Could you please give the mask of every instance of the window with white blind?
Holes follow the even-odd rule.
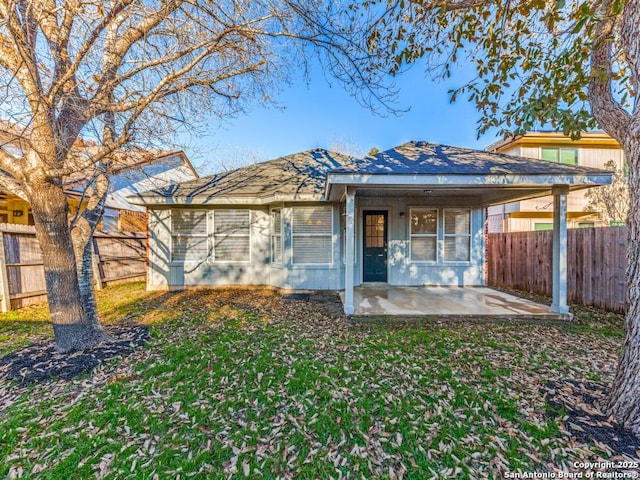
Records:
[[[332,207],[293,208],[292,236],[293,246],[292,251],[294,264],[331,264],[333,259],[332,240]]]
[[[444,214],[444,261],[470,261],[471,234],[470,223],[471,211],[468,209],[445,209]]]
[[[171,259],[176,262],[193,261],[201,261],[206,259],[208,254],[208,241],[207,210],[199,210],[175,209],[171,211],[171,237],[172,241],[171,252]]]
[[[438,213],[438,209],[428,209],[420,208],[410,210],[410,257],[412,262],[435,262],[437,259],[437,249]]]
[[[242,209],[244,210],[214,210],[213,217],[214,262],[246,262],[250,261],[250,210]]]
[[[271,212],[271,263],[282,264],[282,224],[281,209],[273,209]]]

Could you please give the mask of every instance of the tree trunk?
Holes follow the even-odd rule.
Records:
[[[76,265],[78,277],[78,284],[83,307],[88,318],[93,322],[98,323],[98,319],[97,306],[94,289],[93,254],[93,248],[92,241],[94,229],[87,225],[83,225],[81,229],[77,227],[72,230],[72,239],[76,261]]]
[[[625,428],[633,431],[636,435],[640,435],[640,257],[640,138],[634,137],[625,142],[624,151],[629,167],[629,178],[630,208],[628,220],[628,244],[626,280],[629,297],[629,302],[625,322],[625,336],[610,397],[610,411],[618,423]]]
[[[87,349],[109,339],[100,326],[94,311],[83,308],[81,288],[78,281],[78,273],[72,240],[68,222],[68,203],[61,186],[51,181],[43,181],[32,184],[30,199],[35,222],[36,236],[42,249],[47,295],[56,344],[59,351],[64,352]]]

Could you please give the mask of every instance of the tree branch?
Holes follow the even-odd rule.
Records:
[[[634,86],[636,98],[632,114],[633,114],[631,133],[636,138],[640,137],[640,102],[638,98],[640,94],[640,35],[638,35],[638,30],[637,19],[640,18],[640,3],[637,1],[628,1],[625,6],[622,15],[620,41],[623,50],[626,54],[626,60],[630,67],[632,76],[635,80]]]
[[[591,58],[591,66],[588,93],[592,114],[601,126],[622,144],[627,143],[623,140],[629,135],[630,114],[614,99],[612,89],[612,60],[614,31],[617,23],[620,19],[618,14],[613,13],[612,0],[605,0],[600,7],[600,17],[596,25],[596,31]]]
[[[0,186],[11,193],[25,200],[28,200],[21,183],[17,181],[15,175],[19,173],[15,168],[17,162],[16,159],[0,148]]]
[[[64,90],[65,86],[68,82],[74,78],[80,66],[85,59],[87,55],[108,26],[115,21],[122,11],[134,1],[132,0],[124,0],[115,4],[104,17],[91,31],[79,49],[72,64],[68,66],[67,70],[59,72],[59,77],[53,81],[50,90],[47,95],[49,102],[54,104],[60,90]],[[70,23],[75,14],[67,10],[66,15],[70,18],[63,23]],[[66,37],[70,38],[71,29]]]

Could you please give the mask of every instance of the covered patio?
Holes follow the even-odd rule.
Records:
[[[410,142],[328,173],[326,185],[326,199],[344,204],[345,277],[342,299],[346,315],[369,315],[524,316],[538,315],[566,319],[571,317],[567,301],[567,194],[572,191],[611,183],[611,172],[587,167],[557,163],[421,142]],[[486,288],[485,278],[486,260],[485,230],[487,206],[553,195],[552,306],[546,307]],[[371,285],[371,281],[382,281],[383,285]]]
[[[354,317],[373,317],[396,316],[438,318],[442,317],[507,319],[532,318],[543,320],[568,320],[572,314],[553,312],[549,306],[540,304],[486,287],[422,287],[390,286],[386,284],[366,284],[353,289]],[[344,303],[344,292],[341,292],[341,298]]]

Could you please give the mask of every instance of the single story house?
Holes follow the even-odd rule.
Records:
[[[418,141],[410,142],[361,160],[317,148],[228,172],[142,193],[130,199],[149,208],[149,252],[148,289],[180,289],[198,286],[243,285],[265,285],[294,290],[343,290],[345,314],[354,314],[353,288],[369,282],[382,282],[394,286],[485,286],[485,237],[488,206],[553,194],[555,207],[553,312],[568,313],[566,286],[566,198],[569,191],[610,183],[612,173],[587,167],[548,162]]]

